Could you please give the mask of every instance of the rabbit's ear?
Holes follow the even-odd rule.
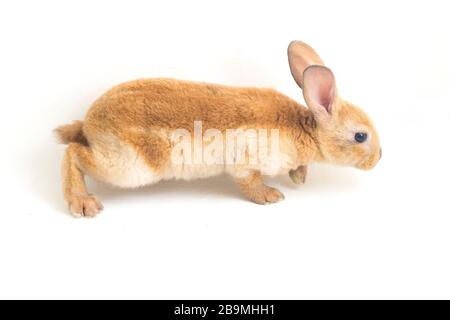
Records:
[[[292,75],[299,86],[303,89],[303,73],[309,66],[314,65],[324,65],[323,61],[315,51],[307,44],[303,42],[299,41],[292,41],[288,48],[288,56],[289,64]]]
[[[336,110],[338,99],[335,78],[331,70],[324,66],[310,66],[304,71],[303,80],[303,94],[307,105],[317,117],[319,121],[330,118],[331,114]]]

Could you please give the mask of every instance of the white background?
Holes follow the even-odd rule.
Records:
[[[265,298],[450,298],[450,208],[449,204],[450,122],[450,29],[448,1],[222,1],[2,1],[0,5],[0,88],[1,132],[0,298]],[[287,199],[277,205],[259,206],[245,200],[227,176],[193,182],[166,182],[137,190],[118,190],[89,181],[89,189],[101,198],[106,209],[97,219],[73,219],[63,205],[59,175],[64,146],[57,145],[51,131],[54,127],[83,117],[91,102],[111,86],[124,81],[145,77],[168,77],[240,85],[273,87],[302,102],[301,93],[291,78],[286,57],[286,47],[293,38],[311,43],[335,73],[341,96],[360,105],[373,117],[382,139],[383,159],[372,172],[314,164],[304,186],[296,187],[284,176],[268,181],[283,191]]]

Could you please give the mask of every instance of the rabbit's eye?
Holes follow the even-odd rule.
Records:
[[[355,134],[355,141],[359,142],[357,143],[362,143],[366,141],[367,139],[367,133],[359,132]]]

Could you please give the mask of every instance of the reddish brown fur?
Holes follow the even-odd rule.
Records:
[[[76,142],[85,145],[87,145],[87,141],[83,133],[83,122],[81,121],[75,121],[70,124],[68,124],[60,126],[54,130],[58,138],[60,143],[67,144],[71,142]]]
[[[377,135],[368,117],[354,106],[339,99],[334,106],[333,118],[326,123],[318,122],[320,115],[316,114],[314,108],[308,109],[275,90],[255,88],[238,88],[219,85],[167,79],[149,79],[130,82],[114,87],[93,103],[84,121],[58,127],[56,131],[62,143],[69,143],[63,162],[63,188],[66,201],[74,214],[92,216],[101,211],[101,205],[95,197],[88,194],[83,179],[84,174],[115,184],[124,179],[122,172],[130,172],[138,181],[141,164],[133,165],[129,163],[142,158],[150,173],[155,175],[155,181],[170,175],[170,156],[173,145],[166,134],[181,127],[192,133],[194,121],[202,120],[203,130],[211,128],[223,131],[230,128],[279,129],[282,143],[291,159],[288,170],[296,182],[303,182],[306,174],[306,165],[314,161],[356,165],[362,168],[372,168],[379,158],[374,155],[379,147]],[[272,203],[280,200],[284,197],[278,190],[264,186],[260,172],[244,167],[235,168],[232,174],[245,195],[257,203]],[[366,146],[349,145],[344,130],[356,123],[370,130],[374,141],[369,152]]]

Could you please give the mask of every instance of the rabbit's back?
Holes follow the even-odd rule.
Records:
[[[96,128],[100,126],[135,126],[146,128],[157,126],[170,129],[183,128],[191,131],[194,121],[202,121],[204,128],[214,128],[220,130],[255,125],[273,126],[288,125],[290,121],[290,114],[295,113],[304,108],[288,97],[272,89],[230,87],[221,85],[166,79],[148,79],[128,82],[113,88],[97,100],[90,109],[86,118],[86,122],[94,122]],[[100,125],[97,121],[101,121]]]

